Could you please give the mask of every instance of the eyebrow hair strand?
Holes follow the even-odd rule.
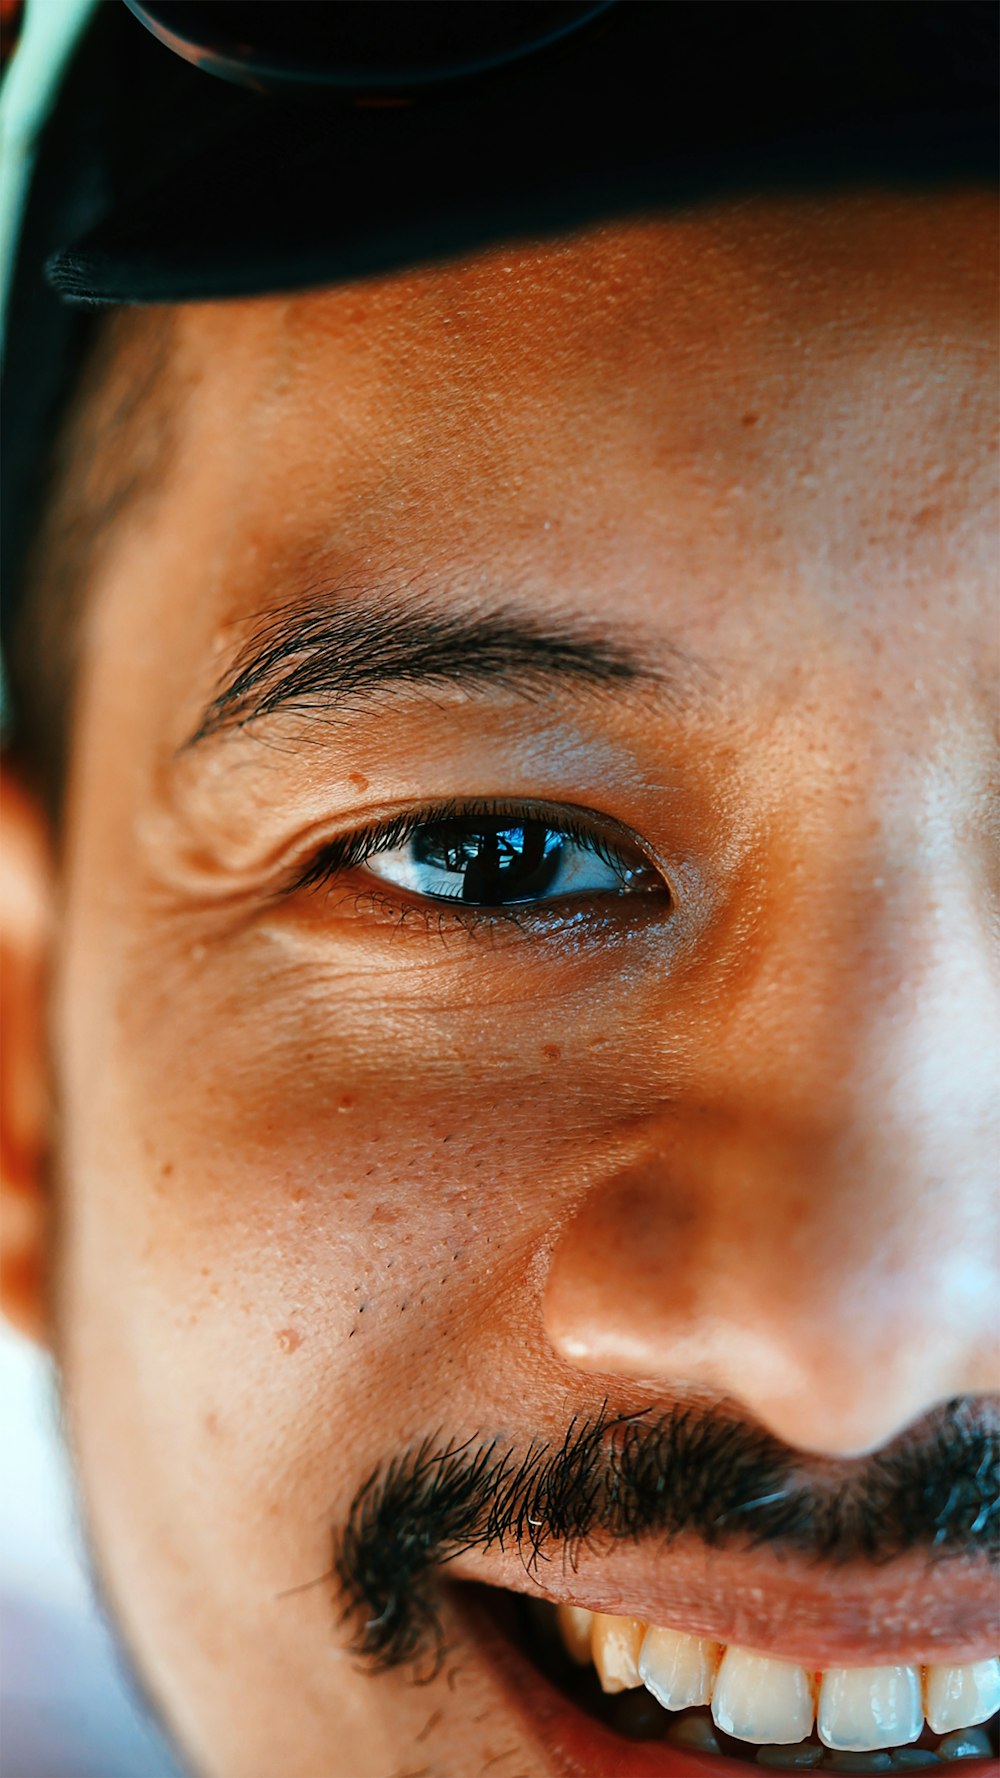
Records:
[[[558,622],[548,624],[507,606],[465,611],[388,594],[375,601],[370,594],[333,603],[294,603],[268,613],[251,633],[185,747],[191,747],[220,732],[243,727],[283,710],[327,713],[395,687],[459,686],[468,690],[506,689],[537,696],[562,681],[583,689],[608,690],[639,681],[657,683],[680,698],[680,682],[694,678],[696,663],[678,649],[669,649],[671,668],[658,668],[612,638]]]

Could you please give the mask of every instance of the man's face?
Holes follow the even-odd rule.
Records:
[[[925,1462],[948,1402],[978,1451],[997,1388],[997,839],[994,762],[998,627],[994,576],[991,204],[948,194],[751,203],[525,247],[354,288],[181,310],[175,349],[185,391],[177,456],[157,495],[120,526],[91,599],[70,792],[53,1042],[60,1121],[56,1306],[68,1418],[99,1571],[139,1669],[197,1771],[213,1778],[332,1778],[529,1773],[681,1770],[561,1700],[471,1581],[690,1631],[818,1669],[983,1659],[999,1645],[981,1514],[947,1562],[930,1553],[939,1502],[884,1521],[885,1552],[846,1528],[829,1560],[783,1526],[754,1546],[752,1465],[728,1473],[726,1426],[819,1501],[908,1450]],[[522,1519],[490,1546],[481,1500],[428,1547],[453,1558],[428,1592],[399,1527],[420,1526],[413,1454],[428,1440],[424,1485],[465,1442],[496,1507],[505,1479],[491,1463],[629,1416],[674,1438],[663,1474],[688,1493],[669,1540],[646,1497],[634,1537],[608,1506],[608,1474],[575,1543],[522,1474]],[[437,1603],[438,1629],[383,1672],[351,1654],[382,1597],[349,1569],[369,1477],[383,1574]],[[611,1424],[589,1447],[599,1465],[621,1449]],[[705,1443],[676,1456],[680,1410]],[[397,1513],[385,1473],[395,1459],[405,1480]]]

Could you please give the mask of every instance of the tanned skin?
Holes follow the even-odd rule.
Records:
[[[997,1412],[998,925],[995,246],[992,198],[945,190],[751,201],[515,247],[353,288],[179,309],[170,346],[184,400],[155,493],[121,515],[88,590],[67,792],[58,850],[32,797],[8,780],[4,872],[4,1289],[10,1319],[54,1350],[97,1572],[142,1681],[198,1778],[468,1778],[509,1749],[504,1773],[548,1771],[545,1751],[509,1709],[492,1666],[440,1603],[451,1659],[422,1689],[403,1665],[373,1677],[350,1658],[331,1555],[365,1479],[425,1438],[563,1442],[573,1416],[724,1410],[834,1477],[957,1399]],[[478,920],[372,881],[379,859],[318,882],[315,858],[331,840],[413,809],[475,800],[580,814],[648,870],[638,890]],[[620,677],[448,675],[316,691],[254,717],[206,718],[263,633],[301,604],[314,621],[349,609],[543,629],[633,663]],[[900,1609],[913,1643],[966,1652],[962,1598],[914,1583]],[[857,1633],[877,1660],[883,1633],[865,1572],[852,1583]],[[455,1571],[523,1588],[523,1565],[473,1553]],[[627,1598],[645,1555],[594,1556]],[[788,1650],[818,1648],[822,1612]]]

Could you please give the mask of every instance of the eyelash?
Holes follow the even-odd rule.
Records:
[[[484,801],[463,802],[455,800],[406,811],[381,822],[374,822],[326,842],[292,885],[293,890],[323,889],[341,875],[361,867],[379,855],[405,845],[427,826],[451,821],[538,822],[582,846],[613,869],[624,865],[623,851],[601,836],[594,826],[565,811],[550,806]],[[426,903],[409,903],[391,894],[391,886],[380,881],[372,886],[381,905],[403,917],[417,906],[438,922],[452,922],[468,930],[474,926],[522,925],[527,918],[540,916],[544,905],[517,904],[507,908],[487,908],[461,902],[451,909],[447,901],[428,898]],[[561,907],[555,899],[546,908],[550,916]],[[634,840],[631,844],[639,857],[646,857]],[[622,835],[622,848],[631,842]]]

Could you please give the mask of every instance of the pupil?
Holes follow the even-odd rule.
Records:
[[[443,823],[426,829],[413,839],[417,860],[443,872],[462,875],[461,900],[481,906],[498,906],[533,899],[550,888],[559,871],[563,846],[562,836],[538,822],[471,829],[458,823]]]

